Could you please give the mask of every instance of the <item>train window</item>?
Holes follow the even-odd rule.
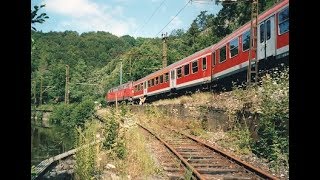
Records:
[[[143,88],[143,83],[141,83],[140,86],[140,90],[144,89]]]
[[[238,46],[239,42],[238,37],[237,38],[231,41],[230,44],[230,57],[233,57],[237,55],[238,53],[238,48],[239,50]]]
[[[155,83],[156,85],[159,84],[158,79],[160,78],[156,77],[155,79]]]
[[[212,55],[212,67],[215,66],[216,62],[215,52],[213,52]]]
[[[184,67],[184,75],[189,75],[190,71],[190,64],[186,64]]]
[[[165,73],[165,81],[166,83],[169,79],[169,73]]]
[[[151,86],[154,86],[154,79],[151,79]]]
[[[203,58],[202,59],[202,70],[206,70],[207,68],[207,58],[205,57]]]
[[[250,31],[249,30],[245,32],[242,36],[242,51],[245,51],[249,49],[250,47]]]
[[[160,83],[163,83],[163,75],[161,75],[160,78]]]
[[[177,68],[177,78],[183,77],[182,76],[182,67],[178,67],[180,68]]]
[[[264,42],[264,37],[265,37],[264,33],[265,27],[264,29],[265,25],[264,27],[265,24],[263,22],[260,26],[260,43]]]
[[[271,37],[271,23],[269,19],[266,23],[266,36],[267,34],[266,40],[269,40]]]
[[[279,35],[280,35],[289,31],[289,8],[287,7],[278,14],[278,19],[279,31]]]
[[[145,81],[144,83],[144,89],[146,89],[146,87],[147,83]]]
[[[197,61],[193,61],[192,64],[192,73],[194,73],[198,72],[198,61],[196,60]]]
[[[220,49],[220,62],[219,60],[220,63],[225,61],[226,59],[226,46],[225,46],[221,48]]]
[[[171,79],[175,79],[175,71],[173,69],[171,72]]]
[[[148,82],[148,87],[151,87],[151,83],[149,79]]]

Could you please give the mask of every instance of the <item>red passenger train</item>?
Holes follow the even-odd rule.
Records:
[[[249,60],[248,60],[250,44],[250,21],[217,43],[208,47],[189,56],[164,68],[135,81],[127,83],[109,90],[106,96],[106,100],[111,103],[116,100],[121,101],[133,100],[134,101],[159,98],[175,92],[185,92],[189,90],[193,90],[208,87],[214,84],[218,86],[226,82],[237,81],[243,81],[246,77]],[[285,0],[278,3],[258,16],[257,51],[257,57],[259,61],[259,69],[266,69],[277,66],[282,63],[288,64],[289,46],[289,0]]]

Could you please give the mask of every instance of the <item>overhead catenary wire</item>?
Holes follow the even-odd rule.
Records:
[[[134,35],[136,35],[138,31],[139,32],[142,28],[143,30],[143,28],[151,19],[160,8],[164,3],[166,0],[163,0],[156,10],[155,10],[145,23],[139,28],[138,27],[134,33]]]
[[[162,33],[162,30],[166,28],[173,20],[174,18],[175,20],[175,16],[176,17],[181,13],[179,12],[183,12],[181,11],[192,1],[190,0],[183,6],[185,7],[182,7],[176,15],[162,28],[155,36],[157,36],[161,31]]]
[[[192,1],[193,3],[202,4],[209,4],[207,5],[214,3],[214,1],[204,2],[206,1]]]
[[[193,3],[206,4],[214,3],[214,0],[192,0]]]
[[[191,0],[194,2],[209,2],[207,1],[211,2],[214,2],[214,0]]]

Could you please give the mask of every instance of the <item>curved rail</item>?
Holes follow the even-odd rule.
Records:
[[[178,131],[169,127],[165,127],[168,128],[171,130],[181,134],[203,145],[216,152],[217,152],[222,155],[235,162],[240,165],[246,167],[244,168],[248,169],[253,172],[264,178],[275,180],[279,180],[276,177],[270,174],[247,163],[236,157],[213,146],[206,143],[199,139],[195,137]]]
[[[201,180],[205,180],[205,178],[201,176],[201,174],[190,164],[174,149],[168,144],[164,141],[158,136],[154,133],[150,131],[150,130],[138,123],[136,124],[140,126],[140,127],[144,129],[154,136],[161,142],[173,153],[183,162],[185,166],[189,168],[196,177]]]
[[[278,178],[243,161],[236,157],[202,141],[197,138],[181,132],[169,127],[164,127],[170,130],[183,136],[179,138],[174,138],[173,140],[169,138],[169,142],[167,143],[156,134],[141,124],[137,123],[137,125],[144,129],[155,137],[171,151],[174,155],[180,159],[185,166],[187,168],[191,171],[193,176],[199,179],[216,178],[217,175],[223,178],[245,178],[243,179],[250,178],[246,175],[249,171],[249,176],[254,176],[254,179],[258,177],[260,178],[267,179],[277,180]],[[231,173],[230,176],[220,175],[220,173]]]

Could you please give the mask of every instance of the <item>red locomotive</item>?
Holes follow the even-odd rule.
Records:
[[[106,96],[106,98],[107,102],[112,103],[118,101],[130,101],[132,100],[133,92],[132,85],[132,81],[130,81],[117,87],[111,88],[108,92]]]
[[[193,54],[164,68],[133,82],[129,82],[125,84],[109,90],[106,98],[108,102],[114,102],[117,97],[117,101],[130,100],[136,101],[140,100],[160,98],[174,92],[178,92],[198,89],[207,87],[214,84],[219,85],[222,83],[234,81],[242,81],[246,76],[249,63],[248,57],[250,44],[250,21],[217,43]],[[289,0],[284,0],[265,11],[258,16],[257,51],[257,57],[259,61],[259,69],[265,69],[276,66],[281,63],[288,64],[289,46]]]

